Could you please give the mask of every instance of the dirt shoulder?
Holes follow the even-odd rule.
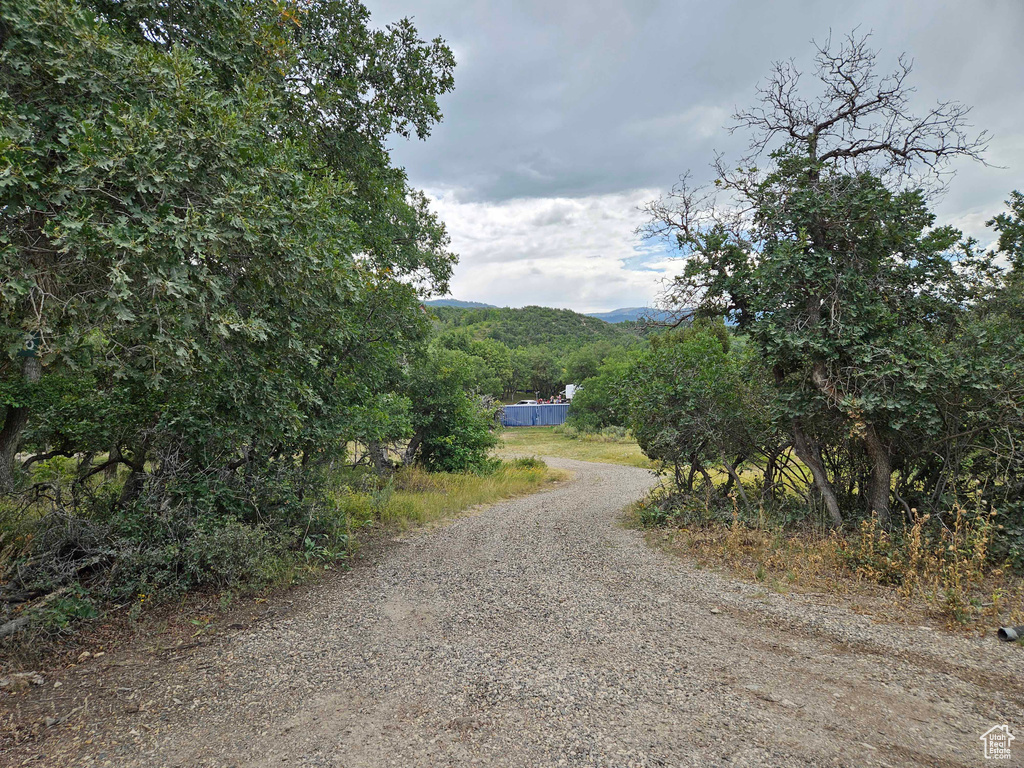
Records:
[[[540,765],[617,766],[702,765],[722,761],[745,765],[975,765],[983,762],[981,735],[995,724],[1024,732],[1024,654],[1020,647],[909,625],[884,624],[814,595],[782,595],[702,569],[647,546],[641,533],[619,525],[621,510],[654,482],[644,469],[551,459],[551,465],[573,471],[574,479],[547,492],[504,502],[435,530],[410,534],[365,558],[350,571],[296,594],[291,605],[269,605],[253,624],[229,628],[206,643],[143,655],[131,647],[89,659],[18,693],[2,693],[4,738],[0,763],[12,765],[221,766]]]

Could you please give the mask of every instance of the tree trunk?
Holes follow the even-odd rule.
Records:
[[[699,459],[696,463],[696,468],[703,478],[707,486],[711,490],[715,489],[714,488],[713,480]]]
[[[118,467],[118,463],[121,458],[121,453],[118,445],[114,445],[108,453],[108,465],[104,470],[104,480],[109,482],[116,479]]]
[[[76,471],[76,481],[81,481],[92,468],[95,456],[95,451],[87,451],[79,461]]]
[[[76,477],[71,486],[71,494],[74,507],[78,507],[78,498],[82,485],[87,478],[92,470],[95,456],[95,451],[89,451],[80,460],[76,470]]]
[[[370,441],[367,445],[367,451],[376,470],[379,475],[386,475],[391,471],[391,466],[383,446],[379,441]]]
[[[749,499],[743,487],[737,471],[737,469],[744,457],[737,457],[735,464],[731,464],[727,461],[722,461],[729,475],[729,480],[728,487],[734,483],[742,500],[745,507],[750,507]],[[726,491],[730,490],[727,486]]]
[[[815,440],[807,437],[803,431],[798,420],[794,419],[792,423],[792,429],[794,438],[793,445],[795,452],[800,459],[811,471],[815,484],[825,503],[832,521],[833,527],[841,527],[843,520],[836,496],[827,475],[821,455],[820,448]]]
[[[20,442],[21,436],[27,424],[29,416],[29,408],[25,406],[13,406],[6,409],[3,425],[0,429],[0,492],[10,492],[14,490],[15,484],[15,458]],[[37,357],[26,357],[22,367],[22,374],[26,383],[36,383],[41,377],[41,364]]]
[[[712,482],[710,477],[704,468],[699,458],[701,452],[707,444],[709,438],[705,438],[697,448],[691,452],[689,459],[690,464],[690,468],[687,481],[687,491],[692,493],[695,474],[699,472],[709,484]]]
[[[144,487],[146,476],[145,466],[147,449],[143,448],[132,452],[131,462],[123,459],[132,468],[123,486],[119,501],[119,505],[127,505],[134,501],[141,493]]]
[[[764,473],[763,498],[773,501],[775,498],[775,479],[777,472],[777,465],[780,452],[773,450],[768,450],[766,453],[768,459],[766,465]]]
[[[406,447],[402,457],[403,465],[411,465],[415,460],[421,444],[423,436],[421,432],[417,431],[410,440]]]
[[[872,466],[871,476],[868,485],[868,502],[870,509],[877,517],[879,524],[885,528],[889,528],[891,520],[890,509],[890,500],[892,481],[892,464],[891,457],[873,425],[868,424],[865,431],[864,445]]]

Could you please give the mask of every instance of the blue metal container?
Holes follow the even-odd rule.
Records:
[[[505,406],[502,418],[502,425],[506,427],[531,426],[551,426],[563,424],[567,417],[569,409],[569,403],[561,404],[513,405]]]

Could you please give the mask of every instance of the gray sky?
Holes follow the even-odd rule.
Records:
[[[532,0],[366,0],[376,26],[410,15],[424,37],[445,37],[458,59],[455,92],[442,100],[445,119],[426,143],[393,141],[393,157],[408,169],[412,183],[428,192],[447,224],[461,261],[451,285],[454,297],[510,306],[537,304],[591,311],[652,303],[660,281],[681,269],[660,247],[641,243],[632,232],[643,219],[635,207],[665,191],[689,168],[697,182],[713,179],[709,166],[716,150],[738,157],[747,139],[724,131],[734,110],[754,104],[754,90],[775,60],[793,58],[809,74],[813,51],[810,41],[843,36],[856,27],[870,32],[883,71],[904,51],[916,60],[912,81],[925,108],[937,99],[957,99],[973,107],[973,123],[994,135],[986,159],[1002,169],[961,162],[946,194],[935,205],[941,223],[952,223],[985,242],[993,239],[984,226],[1012,189],[1024,187],[1024,0],[813,2],[809,0],[686,1],[626,0],[539,2]]]

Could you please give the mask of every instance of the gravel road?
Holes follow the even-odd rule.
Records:
[[[1024,648],[919,628],[879,624],[820,598],[778,595],[692,566],[646,546],[640,533],[621,527],[621,510],[654,482],[649,471],[550,458],[575,477],[547,492],[506,502],[436,529],[414,533],[383,549],[376,560],[308,591],[288,609],[210,645],[140,670],[128,659],[91,660],[67,674],[57,715],[91,693],[93,703],[8,759],[29,765],[194,766],[628,766],[983,765],[981,733],[1004,722],[1021,735],[1015,765],[1024,762]],[[106,670],[90,692],[89,668]]]

